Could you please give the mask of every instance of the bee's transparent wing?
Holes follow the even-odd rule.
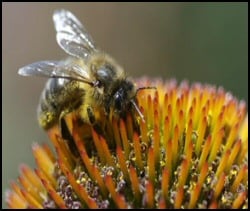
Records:
[[[70,12],[62,9],[63,10],[56,10],[53,15],[53,18],[55,27],[57,34],[57,41],[60,46],[64,51],[73,56],[75,56],[79,58],[86,58],[92,52],[96,50],[94,43],[90,35],[78,19]]]
[[[33,63],[23,67],[18,70],[18,74],[22,75],[23,76],[38,76],[50,78],[64,78],[68,79],[81,81],[88,84],[93,85],[94,82],[91,80],[89,75],[87,71],[83,70],[81,67],[76,64],[66,64],[59,61],[41,61],[39,62]]]

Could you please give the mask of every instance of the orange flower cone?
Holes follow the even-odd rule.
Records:
[[[216,89],[214,86],[198,84],[189,85],[186,81],[178,85],[174,80],[164,82],[160,80],[149,80],[144,78],[136,80],[138,87],[152,86],[157,88],[140,90],[137,95],[137,103],[143,115],[143,120],[134,110],[129,110],[125,119],[107,119],[104,115],[101,125],[102,131],[95,130],[91,125],[80,124],[76,113],[71,113],[64,118],[73,140],[63,140],[58,124],[47,132],[57,154],[51,151],[47,145],[40,146],[34,143],[32,150],[38,167],[33,170],[23,164],[20,168],[21,173],[18,182],[12,182],[10,190],[6,192],[6,202],[10,208],[248,208],[248,117],[246,105],[221,88]]]

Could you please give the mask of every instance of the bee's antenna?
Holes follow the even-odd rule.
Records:
[[[146,87],[140,87],[136,90],[136,94],[135,94],[136,96],[138,92],[145,89],[157,89],[157,88],[152,86],[148,86]]]
[[[145,123],[145,120],[143,115],[137,105],[133,99],[131,99],[130,102],[131,102],[138,113],[143,122]]]
[[[140,117],[145,124],[145,120],[143,115],[137,105],[133,99],[130,100],[130,101],[133,105]],[[140,87],[136,90],[135,97],[139,91],[146,89],[156,89],[156,87]]]

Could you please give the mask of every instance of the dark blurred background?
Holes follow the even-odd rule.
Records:
[[[3,124],[2,197],[11,179],[16,179],[18,175],[18,167],[20,163],[27,163],[34,168],[34,161],[31,150],[31,143],[47,141],[46,135],[38,126],[36,118],[36,108],[40,94],[46,80],[42,78],[24,77],[17,75],[18,68],[36,61],[51,59],[63,59],[66,55],[58,46],[55,39],[55,32],[52,20],[52,14],[55,9],[64,8],[73,12],[84,24],[94,39],[97,45],[111,55],[125,68],[129,75],[137,77],[147,75],[153,77],[170,78],[174,77],[179,81],[187,79],[191,82],[197,81],[222,86],[240,99],[248,100],[248,46],[248,3],[49,3],[2,3],[2,23],[3,47],[2,51],[3,113],[2,126]]]

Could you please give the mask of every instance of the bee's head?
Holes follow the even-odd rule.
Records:
[[[119,114],[117,115],[121,116],[126,113],[126,112],[129,108],[131,105],[131,100],[135,95],[135,91],[134,84],[130,81],[126,80],[122,80],[117,82],[117,85],[112,94],[110,100],[110,107],[112,107],[114,111],[114,113]]]
[[[142,87],[137,89],[136,90],[134,85],[131,81],[127,80],[123,80],[119,82],[119,88],[113,93],[111,105],[114,110],[114,113],[118,114],[120,117],[125,115],[128,110],[133,106],[143,121],[144,121],[144,119],[143,115],[140,110],[135,101],[135,98],[138,92],[139,91],[143,89],[155,89],[155,87]]]

